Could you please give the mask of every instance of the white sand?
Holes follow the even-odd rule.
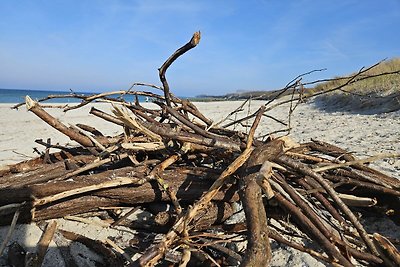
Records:
[[[292,130],[290,135],[297,141],[306,142],[313,138],[335,144],[354,153],[361,158],[382,153],[400,153],[400,112],[377,115],[364,115],[341,113],[323,113],[310,103],[300,105],[293,114],[291,121]],[[53,129],[23,107],[18,111],[10,109],[11,104],[0,104],[0,120],[1,124],[0,137],[0,165],[9,164],[37,156],[33,152],[33,146],[42,151],[45,149],[33,141],[41,137],[44,141],[50,137],[53,143],[73,143],[64,136]],[[103,133],[111,135],[121,132],[121,127],[109,123],[88,114],[89,106],[82,109],[70,111],[66,114],[59,110],[48,111],[65,123],[82,123],[94,126]],[[323,265],[307,254],[300,253],[289,248],[274,245],[274,257],[271,266],[312,266]],[[224,102],[196,103],[199,109],[208,117],[218,122],[242,103],[238,101],[235,102]],[[400,178],[400,160],[381,160],[372,164],[375,168],[393,176]],[[28,246],[37,242],[39,230],[32,226],[22,226],[25,240],[21,236],[21,231],[16,233],[12,240],[16,239]],[[284,128],[270,119],[264,118],[256,134],[263,135]],[[281,120],[286,120],[288,112],[288,106],[282,106],[272,110],[269,114]],[[95,239],[97,232],[91,228],[83,228],[77,225],[74,229]],[[253,101],[250,107],[246,105],[242,114],[253,112],[264,102],[258,101]],[[384,222],[376,221],[380,228],[397,229],[391,222]],[[0,229],[0,241],[4,236],[6,228]],[[106,111],[110,108],[102,104],[95,105]],[[393,237],[400,238],[400,231],[393,231]],[[45,266],[55,266],[50,264]]]
[[[56,144],[58,143],[62,145],[68,144],[77,145],[67,137],[42,121],[42,120],[32,113],[27,111],[24,105],[17,110],[11,109],[14,104],[0,104],[0,123],[1,127],[0,134],[0,165],[15,163],[39,156],[32,151],[35,147],[42,151],[44,147],[34,142],[37,139],[42,139],[46,142],[47,138],[51,138],[51,143]],[[113,136],[119,133],[122,128],[89,114],[90,109],[93,105],[87,105],[81,109],[73,110],[66,113],[59,109],[48,109],[47,111],[66,125],[80,123],[95,126],[105,134]],[[108,112],[110,110],[109,105],[101,104],[96,104],[96,107]]]

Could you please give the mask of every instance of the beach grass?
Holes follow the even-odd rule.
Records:
[[[369,114],[378,113],[385,113],[400,110],[400,73],[395,74],[385,75],[360,80],[354,83],[345,86],[339,90],[327,93],[317,97],[314,101],[318,107],[327,111],[345,111],[357,113],[365,113]],[[382,63],[363,74],[360,78],[367,76],[376,75],[400,70],[400,58],[393,58]],[[310,90],[310,93],[325,91],[338,87],[346,83],[350,79],[341,77],[336,77],[336,79],[319,84]]]

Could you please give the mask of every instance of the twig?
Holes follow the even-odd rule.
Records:
[[[100,221],[84,218],[76,216],[68,215],[70,216],[65,216],[63,217],[64,219],[79,222],[84,223],[88,225],[94,225],[99,226],[103,228],[106,228],[110,226],[110,224],[101,220]]]
[[[90,139],[94,145],[98,147],[100,150],[105,151],[106,151],[106,149],[102,144],[89,134],[84,131],[79,127],[71,124],[70,127],[70,128],[74,129],[78,132],[84,135]]]
[[[0,256],[2,256],[3,252],[9,241],[15,228],[20,213],[20,209],[18,208],[15,212],[10,226],[6,235],[0,247]]]
[[[349,166],[360,164],[367,163],[383,159],[390,158],[399,158],[400,156],[400,154],[396,154],[390,153],[392,154],[381,154],[373,156],[363,159],[356,160],[350,161],[344,163],[336,164],[332,164],[327,166],[319,167],[313,169],[314,172],[322,172],[328,170]]]
[[[122,121],[115,117],[102,111],[97,109],[93,107],[92,107],[89,113],[101,118],[105,120],[113,123],[119,125],[123,126],[125,124]]]
[[[63,230],[58,230],[65,238],[70,240],[73,241],[79,242],[85,245],[92,250],[102,256],[105,262],[106,266],[124,266],[124,265],[121,259],[115,255],[115,253],[110,249],[102,242],[98,240],[94,240],[78,234],[71,232]]]
[[[45,230],[38,243],[36,253],[36,258],[35,258],[33,266],[38,267],[42,266],[43,261],[47,251],[50,243],[52,240],[57,227],[57,222],[55,221],[51,221],[47,226]]]
[[[136,208],[133,208],[128,212],[124,215],[119,218],[113,223],[112,222],[111,227],[113,227],[117,226],[122,222],[127,219],[127,218],[138,210],[139,210],[139,207],[134,207]]]
[[[125,112],[116,106],[113,106],[114,108],[113,112],[119,119],[125,123],[125,125],[131,128],[139,131],[155,141],[161,141],[162,139],[159,135],[153,132],[142,125],[135,118],[131,117]]]
[[[325,197],[319,192],[312,192],[311,194],[326,208],[331,215],[343,225],[347,225],[347,223],[339,213]],[[309,184],[305,178],[302,178],[296,181],[307,190],[311,190],[313,187]]]
[[[290,214],[296,218],[298,223],[303,226],[303,229],[310,232],[315,239],[324,249],[327,253],[341,264],[341,265],[351,267],[349,266],[353,266],[337,249],[331,242],[331,241],[326,238],[310,220],[309,218],[302,213],[300,209],[290,202],[284,197],[279,193],[275,195],[275,198],[279,203],[283,207],[290,212]]]
[[[171,156],[156,166],[150,173],[146,178],[148,180],[152,179],[156,179],[160,187],[167,193],[171,200],[173,204],[178,215],[181,214],[182,210],[175,193],[169,186],[161,177],[161,172],[178,160],[185,154],[189,152],[191,150],[191,146],[190,143],[184,143],[181,148],[179,152],[179,153],[176,154]]]
[[[227,120],[233,115],[243,110],[243,106],[249,101],[249,98],[246,99],[246,100],[241,103],[241,105],[231,112],[226,116],[219,121],[214,123],[210,126],[208,127],[211,128],[218,127],[220,124]]]
[[[282,244],[284,244],[293,248],[300,251],[307,253],[316,258],[324,261],[337,267],[342,266],[325,256],[320,253],[319,253],[314,250],[307,248],[300,244],[292,241],[289,241],[283,237],[276,231],[273,229],[268,229],[270,230],[269,234],[270,238],[271,238]]]
[[[126,153],[122,153],[124,154],[117,155],[117,159],[111,155],[107,158],[100,160],[95,161],[84,166],[69,173],[67,173],[63,179],[67,179],[77,175],[81,173],[95,168],[103,165],[117,160],[121,160],[128,157],[128,154]]]
[[[126,260],[131,263],[133,263],[133,261],[129,255],[121,248],[114,242],[108,238],[107,239],[106,237],[105,242],[113,248]]]

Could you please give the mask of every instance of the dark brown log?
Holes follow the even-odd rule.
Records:
[[[49,165],[37,165],[35,169],[28,172],[20,173],[20,175],[14,175],[13,173],[0,177],[0,189],[9,187],[12,188],[17,188],[26,185],[45,182],[57,177],[61,176],[67,172],[64,167],[64,162],[59,162]],[[0,203],[5,200],[0,199]]]
[[[233,214],[233,210],[229,202],[213,201],[207,208],[206,210],[202,210],[197,213],[193,220],[194,230],[199,231],[209,229],[210,226],[214,224],[219,224],[223,222]],[[174,214],[170,211],[161,211],[155,215],[155,221],[158,225],[163,227],[167,226],[171,227],[174,222]]]
[[[400,266],[400,253],[398,249],[386,238],[378,233],[374,233],[373,236],[374,241],[377,245],[381,254],[381,256],[384,260],[387,265],[390,266]]]

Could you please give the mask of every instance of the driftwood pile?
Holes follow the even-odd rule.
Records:
[[[83,217],[88,214],[108,213],[107,227],[123,226],[163,235],[147,243],[137,238],[130,249],[80,236],[71,232],[62,231],[64,237],[84,243],[101,254],[109,266],[146,266],[175,264],[186,265],[217,265],[267,266],[271,258],[271,239],[309,254],[328,264],[350,266],[354,264],[400,266],[400,255],[396,247],[399,241],[366,231],[359,219],[359,213],[371,212],[390,217],[399,225],[400,181],[364,165],[373,159],[359,160],[346,151],[328,143],[315,140],[300,145],[285,137],[275,138],[271,136],[264,140],[258,140],[254,134],[261,119],[266,113],[267,105],[262,105],[255,114],[250,130],[246,133],[229,128],[216,126],[189,101],[179,99],[170,93],[165,73],[172,62],[199,42],[200,34],[196,32],[191,41],[175,52],[159,69],[163,95],[142,91],[126,91],[106,93],[92,96],[76,96],[82,99],[81,103],[66,110],[79,108],[94,101],[109,102],[113,107],[113,115],[92,107],[90,113],[124,128],[121,135],[109,137],[89,125],[79,125],[68,127],[53,117],[38,103],[27,97],[26,102],[27,109],[80,145],[74,148],[61,146],[38,140],[47,150],[38,158],[3,168],[0,172],[0,209],[2,225],[31,222],[42,223],[47,220],[69,216]],[[137,101],[128,103],[122,98],[109,97],[116,94],[150,97],[159,109],[147,109]],[[36,264],[42,260],[49,242],[56,231],[55,223],[49,223],[37,254]],[[155,214],[150,221],[138,223],[126,218],[140,207]],[[241,203],[245,214],[245,222],[224,223],[234,212],[233,203]],[[293,235],[298,235],[307,240],[306,244],[294,241]],[[242,251],[231,245],[240,242],[246,245]],[[132,209],[123,215],[117,212],[123,207]],[[136,259],[132,260],[132,247],[136,247]],[[173,208],[167,211],[164,203],[170,203]],[[58,153],[48,153],[53,148],[60,149]],[[236,120],[231,126],[244,120]]]

